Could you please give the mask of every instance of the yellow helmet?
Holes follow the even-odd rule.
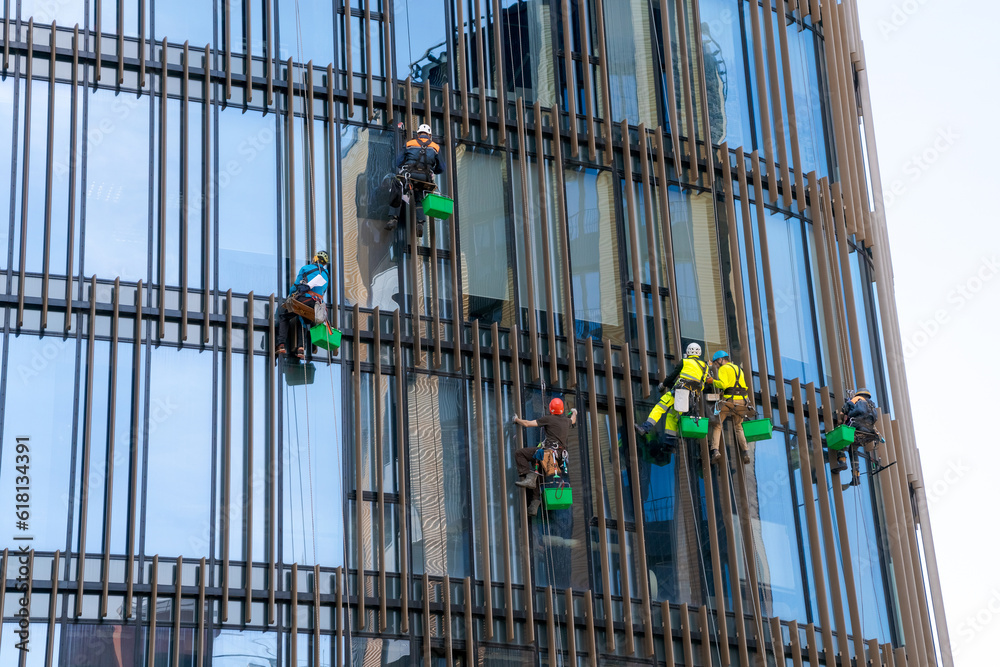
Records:
[[[329,254],[324,250],[320,250],[314,255],[313,261],[316,263],[324,264],[324,265],[329,263]]]

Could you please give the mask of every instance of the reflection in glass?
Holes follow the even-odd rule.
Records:
[[[631,125],[645,123],[656,126],[657,104],[655,79],[659,69],[656,64],[659,56],[649,32],[649,9],[645,2],[606,3],[604,21],[608,54],[607,61],[612,117],[618,120],[627,118]]]
[[[11,165],[12,143],[12,126],[15,115],[14,110],[14,93],[15,77],[7,77],[0,81],[0,165]],[[9,236],[9,225],[0,223],[0,265],[6,267]],[[12,171],[8,169],[0,169],[0,192],[10,193]],[[13,201],[8,201],[7,205],[0,208],[0,216],[9,216]]]
[[[190,558],[208,557],[211,525],[213,389],[212,353],[195,350],[160,347],[152,351],[149,380],[148,456],[145,527],[145,554],[158,554],[163,558],[180,555]]]
[[[353,637],[351,643],[352,666],[357,667],[366,667],[370,665],[383,665],[389,667],[407,667],[411,664],[410,647],[410,642],[405,640],[395,640],[375,638]]]
[[[147,249],[149,221],[149,184],[150,174],[149,137],[150,97],[127,94],[115,95],[113,91],[98,89],[87,94],[89,122],[87,141],[86,232],[88,239],[100,239],[100,243],[87,243],[84,261],[84,274],[107,279],[119,277],[128,283],[147,279]]]
[[[419,3],[393,0],[396,61],[394,71],[397,79],[404,80],[410,76],[415,84],[429,80],[432,86],[441,86],[449,81],[448,51],[446,42],[447,20],[444,0],[424,0]]]
[[[463,308],[467,320],[481,320],[483,324],[498,322],[508,326],[513,321],[512,271],[507,234],[507,221],[505,215],[505,187],[510,181],[502,156],[472,149],[463,144],[456,149],[456,175],[458,186],[458,201],[461,218],[459,226],[462,260],[461,269],[463,293],[466,299]]]
[[[36,26],[43,25],[49,25],[55,20],[60,27],[71,27],[76,24],[80,25],[82,30],[85,23],[85,12],[86,4],[80,2],[44,0],[19,0],[21,23],[26,24],[29,18],[33,18]],[[15,2],[9,3],[11,19],[13,24]],[[131,28],[133,32],[126,32],[126,34],[134,34],[134,30],[134,26],[127,26],[126,31]],[[102,27],[105,32],[114,30]],[[139,25],[136,20],[135,25]]]
[[[618,244],[613,193],[613,182],[610,172],[589,169],[579,171],[567,169],[564,174],[570,251],[572,259],[572,278],[577,337],[609,337],[623,340]]]
[[[219,665],[223,667],[243,667],[247,665],[278,665],[277,634],[274,632],[266,632],[247,630],[236,630],[222,629],[217,630],[212,642],[212,649],[211,666]]]
[[[52,274],[63,275],[67,274],[67,253],[70,157],[71,89],[69,85],[58,84],[50,91],[48,85],[35,81],[32,86],[31,121],[32,128],[28,180],[28,203],[21,201],[16,214],[20,216],[20,208],[26,205],[28,214],[25,267],[28,272],[41,272],[44,265],[44,222],[48,205],[51,224],[49,236],[49,270]],[[46,198],[48,164],[46,131],[48,120],[49,94],[55,95],[53,121],[51,199],[47,205]],[[20,225],[14,224],[15,267],[17,262],[17,248],[20,241]],[[82,105],[79,106],[77,122],[78,128],[82,126]],[[79,182],[75,195],[79,198]],[[18,186],[18,200],[22,190]],[[23,155],[23,145],[18,152]],[[79,201],[74,210],[79,211]],[[20,123],[23,128],[23,114]]]
[[[179,44],[189,41],[191,49],[200,48],[212,43],[212,35],[213,17],[212,4],[203,0],[172,0],[168,2],[159,1],[150,3],[153,23],[155,27],[155,34],[152,40],[160,42],[165,36],[170,43]],[[227,6],[232,13],[230,17],[233,40],[233,51],[240,52],[242,42],[239,38],[243,21],[241,3],[230,2]],[[218,42],[218,48],[222,49],[222,42]]]
[[[515,235],[518,240],[515,244],[518,270],[518,288],[521,299],[521,311],[527,315],[528,265],[531,264],[535,305],[540,333],[548,331],[546,313],[549,309],[545,283],[550,282],[553,295],[553,305],[554,323],[557,334],[561,334],[563,303],[561,260],[562,233],[560,229],[558,192],[553,163],[547,160],[543,167],[546,195],[543,210],[540,204],[537,161],[530,160],[526,166],[527,194],[522,193],[520,176],[512,179]],[[525,237],[523,197],[528,199],[529,228],[531,232],[530,244]],[[512,159],[512,174],[520,174],[522,167],[519,159]],[[545,224],[544,231],[548,238],[543,240],[543,212]],[[522,328],[527,330],[527,320],[522,319]],[[548,257],[545,253],[546,239],[548,244]],[[530,257],[526,256],[530,246]]]
[[[553,32],[550,25],[550,8],[540,1],[502,0],[500,12],[504,77],[504,82],[510,98],[523,97],[526,105],[539,101],[543,107],[552,107],[555,103],[554,73],[552,53],[557,49],[553,43]]]
[[[277,243],[275,229],[279,221],[275,152],[277,148],[275,118],[251,113],[243,114],[238,106],[230,106],[219,112],[218,150],[219,154],[219,174],[214,197],[218,200],[218,266],[220,291],[254,292],[262,296],[275,292],[282,296],[280,288],[276,289],[276,265]],[[199,107],[192,105],[192,112]]]
[[[103,550],[105,523],[106,486],[109,475],[113,484],[110,513],[111,553],[126,553],[130,461],[131,383],[132,368],[130,363],[132,348],[130,344],[119,343],[116,394],[114,455],[109,463],[108,456],[110,451],[108,418],[110,395],[110,342],[96,341],[94,354],[90,468],[81,483],[86,486],[88,495],[88,527],[85,551],[98,554]],[[84,433],[86,410],[80,410],[77,416],[78,433]],[[80,391],[81,402],[85,400],[86,377],[81,372]],[[79,525],[75,525],[74,543],[78,540]],[[83,349],[86,355],[86,343]]]
[[[818,41],[812,30],[788,30],[789,51],[788,58],[791,69],[801,164],[803,175],[815,170],[818,179],[828,176],[828,160],[827,141],[824,129],[823,95],[820,87],[819,60],[822,56],[822,42]]]
[[[342,193],[344,273],[344,298],[347,305],[357,304],[369,308],[379,307],[384,311],[398,310],[399,277],[398,266],[400,248],[396,244],[396,231],[388,232],[384,230],[391,196],[391,177],[395,173],[396,137],[395,132],[363,128],[346,124],[340,126],[340,168],[342,176]]]
[[[671,224],[681,336],[685,342],[689,340],[701,342],[706,353],[726,347],[724,301],[721,291],[721,270],[717,248],[714,199],[711,193],[683,192],[673,185],[669,189]]]
[[[470,551],[472,535],[469,470],[469,450],[465,424],[461,381],[455,378],[439,377],[410,373],[408,379],[410,442],[410,475],[411,515],[409,524],[414,574],[461,577],[471,574]]]
[[[798,377],[803,382],[821,382],[822,378],[818,355],[814,317],[816,303],[812,302],[808,269],[802,235],[803,223],[797,218],[786,218],[782,215],[768,211],[766,223],[775,318],[778,334],[783,376],[787,379]]]
[[[278,60],[285,62],[291,57],[298,63],[305,63],[311,60],[316,65],[322,67],[329,63],[334,63],[336,59],[334,48],[334,4],[321,0],[275,0],[279,37]],[[359,60],[356,56],[354,62],[356,70],[360,71]],[[355,31],[355,44],[361,43]]]
[[[343,505],[344,445],[340,435],[343,426],[341,393],[341,368],[339,364],[324,365],[317,360],[314,383],[293,386],[286,383],[283,388],[283,405],[284,409],[282,453],[283,486],[283,535],[280,557],[285,561],[308,565],[319,563],[325,566],[336,567],[344,564],[344,521]]]
[[[91,625],[87,624],[67,624],[62,626],[62,638],[55,645],[58,649],[57,665],[84,664],[95,667],[115,667],[140,662],[144,650],[141,632],[136,626],[112,624]],[[109,613],[117,621],[121,621],[120,610],[109,609]],[[79,662],[84,656],[87,662]],[[3,662],[12,665],[16,662]]]
[[[38,551],[66,550],[67,520],[69,513],[70,464],[73,444],[74,399],[76,344],[56,338],[21,335],[8,337],[10,365],[7,370],[6,397],[4,408],[4,435],[0,460],[0,492],[10,505],[12,530],[16,504],[30,504],[27,534],[34,536],[29,546]],[[27,451],[17,451],[19,441],[26,444]]]
[[[702,47],[705,69],[708,110],[713,144],[728,142],[730,149],[742,146],[751,150],[750,108],[746,93],[746,83],[743,50],[743,40],[738,5],[732,0],[700,0]]]
[[[782,433],[775,431],[775,446],[760,446],[753,449],[753,468],[746,477],[750,516],[754,531],[753,541],[758,557],[757,571],[767,615],[803,621],[806,617],[800,549],[805,549],[806,538],[800,543],[795,528],[796,505],[791,493],[789,473],[789,455],[783,445]],[[790,449],[793,469],[798,468],[798,450],[794,443]]]

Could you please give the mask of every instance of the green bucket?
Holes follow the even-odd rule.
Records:
[[[702,439],[707,438],[709,419],[704,417],[700,418],[693,418],[686,416],[682,416],[680,423],[680,429],[682,437],[698,439]]]
[[[546,510],[554,510],[571,508],[573,500],[572,488],[567,485],[560,485],[558,486],[546,486],[543,490],[543,497]]]
[[[773,424],[771,420],[765,418],[763,419],[748,420],[743,422],[742,427],[745,438],[747,442],[767,440],[772,438]]]
[[[841,425],[826,434],[827,448],[835,450],[843,450],[855,442],[855,428],[845,425]]]
[[[310,335],[312,344],[335,353],[339,350],[342,335],[340,331],[324,323],[315,326],[310,329]]]
[[[454,208],[454,204],[453,200],[435,193],[429,193],[424,198],[422,202],[422,207],[425,215],[439,219],[447,219],[452,215]]]

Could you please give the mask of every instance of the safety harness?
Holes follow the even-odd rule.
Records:
[[[688,357],[683,360],[681,373],[676,384],[693,392],[701,392],[708,374],[708,364],[697,359]],[[699,378],[690,373],[686,374],[685,369],[689,360],[697,365],[701,371],[701,376]]]
[[[748,394],[748,389],[740,384],[743,377],[742,371],[737,365],[730,362],[722,366],[733,366],[735,374],[735,382],[733,386],[724,390],[723,399],[738,398],[747,398]]]
[[[433,150],[433,158],[436,160],[438,153],[437,145],[429,138],[425,140],[419,138],[408,141],[405,150],[406,157],[403,166],[403,170],[414,171],[420,171],[429,174],[433,171],[428,154],[428,149]],[[418,148],[418,151],[412,150]]]

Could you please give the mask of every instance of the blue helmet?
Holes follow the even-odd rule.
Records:
[[[723,350],[720,350],[713,354],[712,361],[715,361],[722,358],[729,358],[729,353]]]

